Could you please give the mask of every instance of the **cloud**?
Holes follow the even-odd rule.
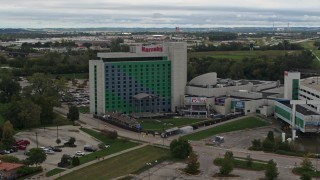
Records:
[[[76,0],[63,0],[48,0],[44,1],[34,0],[9,0],[0,0],[0,27],[29,27],[33,28],[40,27],[173,27],[177,26],[186,27],[206,27],[229,26],[270,26],[274,23],[278,26],[286,26],[288,22],[293,26],[320,26],[320,11],[316,8],[320,7],[320,1],[314,0],[304,0],[302,4],[300,0],[271,0],[267,1],[257,0],[242,0],[240,4],[238,0],[219,1],[221,0],[163,0],[159,1],[141,0],[130,1],[124,0],[113,1],[99,0]]]

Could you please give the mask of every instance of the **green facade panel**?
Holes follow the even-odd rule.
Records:
[[[286,121],[291,123],[292,122],[291,117],[291,112],[289,112],[276,105],[275,108],[275,113],[279,114],[280,115],[285,118]],[[300,118],[296,116],[295,119],[295,124],[299,127],[303,129],[304,129],[305,124],[303,119]]]

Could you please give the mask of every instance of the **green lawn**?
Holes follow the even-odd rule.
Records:
[[[257,127],[266,126],[268,123],[259,119],[255,117],[245,117],[247,118],[240,119],[235,121],[220,125],[214,127],[206,130],[201,131],[191,134],[184,136],[183,137],[189,140],[199,140],[204,139],[217,134],[234,131],[246,129],[256,128]]]
[[[314,47],[314,42],[316,41],[306,41],[301,43],[300,44],[306,49],[312,50],[312,51],[314,54],[315,55],[320,58],[320,50],[318,50],[318,49],[315,45]],[[313,67],[320,67],[320,62],[315,58],[314,62]]]
[[[105,149],[94,152],[79,158],[80,159],[80,163],[82,164],[96,159],[96,157],[102,157],[115,153],[134,147],[140,144],[124,139],[111,139],[106,137],[106,136],[99,132],[96,132],[96,131],[84,128],[81,129],[81,130],[92,136],[106,144],[108,144],[111,146],[110,147]]]
[[[265,161],[263,162],[259,161],[261,160],[257,161],[253,159],[251,167],[248,167],[247,164],[247,160],[245,159],[235,157],[233,161],[235,169],[236,168],[245,169],[259,171],[265,170],[267,166],[267,162]],[[217,158],[214,160],[214,164],[220,166],[221,166],[223,161],[224,161],[224,158]]]
[[[147,168],[145,164],[150,162],[154,163],[159,160],[168,159],[170,158],[170,150],[151,146],[147,146],[142,148],[108,159],[102,161],[86,167],[72,172],[57,179],[66,180],[71,180],[78,179],[76,180],[88,179],[101,180],[110,179],[136,172],[141,169]]]
[[[65,169],[57,168],[55,168],[51,170],[46,173],[46,177],[49,177],[59,173],[65,171]]]
[[[81,113],[88,114],[90,111],[90,107],[88,106],[82,106],[78,107],[79,112]]]
[[[307,170],[302,168],[303,167],[296,167],[294,168],[293,168],[292,172],[295,174],[299,175],[306,174],[310,175],[312,177],[320,177],[320,171]]]
[[[204,119],[200,119],[182,118],[175,118],[173,119],[150,119],[138,120],[138,121],[141,125],[144,131],[145,130],[160,131],[161,133],[163,126],[165,130],[173,127],[177,127],[184,126],[199,122],[204,121]],[[165,122],[165,126],[164,124]]]
[[[264,51],[258,50],[254,51],[256,50],[252,51],[219,51],[199,52],[189,52],[188,54],[188,58],[196,57],[199,58],[209,57],[221,59],[231,59],[240,60],[244,58],[250,58],[264,56],[272,57],[273,58],[279,56],[284,55],[284,51],[280,50],[270,50]],[[292,53],[299,53],[302,51],[298,50],[296,51],[289,51]]]

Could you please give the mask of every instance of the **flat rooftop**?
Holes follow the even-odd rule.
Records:
[[[320,91],[320,76],[316,76],[318,77],[311,77],[303,79],[300,80],[300,85],[303,85],[317,91]]]
[[[304,107],[300,105],[296,105],[296,111],[304,115],[320,115],[319,113],[315,112]],[[281,103],[286,106],[290,108],[292,108],[290,102],[291,101],[282,101],[279,103]]]

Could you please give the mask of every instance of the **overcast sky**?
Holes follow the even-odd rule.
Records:
[[[93,27],[173,27],[177,26],[184,27],[226,27],[263,26],[272,27],[273,22],[278,27],[287,26],[289,22],[291,26],[320,26],[320,0],[217,0],[17,0],[16,0],[0,0],[0,28],[55,28],[59,27],[64,28]]]

